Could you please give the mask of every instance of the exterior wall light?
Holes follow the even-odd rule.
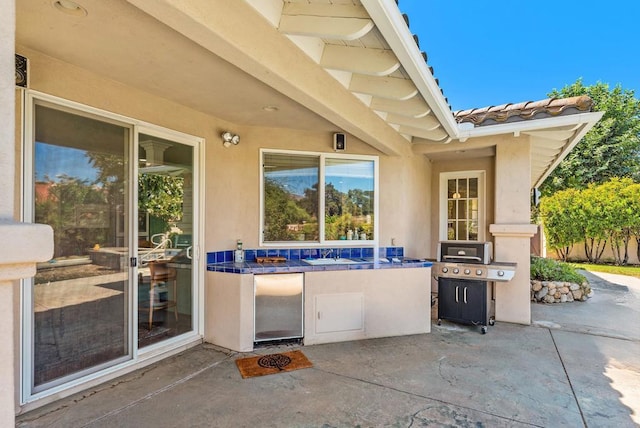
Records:
[[[224,131],[221,135],[223,142],[223,146],[226,148],[230,147],[231,145],[235,145],[239,144],[240,139],[239,135],[235,134],[233,134],[228,131]]]

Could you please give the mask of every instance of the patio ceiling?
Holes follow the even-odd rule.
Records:
[[[222,0],[137,0],[104,2],[93,0],[76,0],[89,13],[82,17],[61,13],[51,0],[17,2],[17,50],[33,49],[123,83],[175,101],[240,125],[280,127],[350,133],[384,153],[397,154],[410,150],[412,139],[417,136],[432,142],[447,142],[457,127],[451,112],[395,2],[370,0],[366,6],[356,0],[313,1],[252,0],[231,2]],[[383,25],[376,25],[370,14],[383,16]],[[269,106],[278,107],[276,114],[261,109]],[[399,30],[401,35],[382,34]]]

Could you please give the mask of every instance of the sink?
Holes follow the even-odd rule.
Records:
[[[350,264],[354,264],[359,262],[346,258],[321,258],[317,259],[308,259],[302,260],[306,263],[313,265],[333,265]]]

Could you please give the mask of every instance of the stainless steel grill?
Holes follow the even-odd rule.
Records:
[[[509,282],[515,275],[517,263],[493,262],[492,246],[491,242],[459,241],[443,241],[439,243],[437,260],[433,268],[433,275],[438,281],[438,326],[442,319],[473,325],[480,325],[482,334],[487,333],[487,325],[494,325],[493,309],[492,288],[487,286],[492,282]]]
[[[461,241],[443,241],[439,243],[437,262],[434,265],[434,275],[438,278],[451,278],[470,279],[506,282],[511,280],[515,275],[517,264],[505,262],[494,262],[492,259],[492,246],[490,242]]]

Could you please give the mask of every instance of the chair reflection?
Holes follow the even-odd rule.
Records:
[[[139,305],[139,310],[144,311],[148,311],[148,322],[149,330],[153,329],[153,312],[159,310],[173,308],[176,321],[178,320],[177,295],[177,273],[175,268],[169,267],[167,261],[149,261],[148,265],[150,272],[150,278],[148,306],[145,306],[146,302]],[[172,284],[172,290],[170,294],[168,288]],[[140,283],[142,283],[142,278],[140,278]]]

